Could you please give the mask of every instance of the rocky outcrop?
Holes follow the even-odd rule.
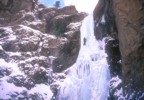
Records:
[[[58,79],[63,79],[64,75],[59,76],[56,72],[61,72],[72,65],[76,60],[78,54],[80,43],[79,44],[80,32],[79,33],[82,19],[86,16],[86,13],[78,13],[74,6],[69,6],[62,8],[53,8],[55,7],[48,8],[43,5],[38,3],[36,8],[32,10],[32,0],[13,0],[13,5],[10,11],[0,9],[0,64],[0,80],[0,84],[6,84],[14,87],[19,89],[20,91],[13,90],[7,99],[11,99],[13,96],[13,99],[21,99],[44,100],[51,100],[47,98],[51,97],[48,92],[45,94],[30,92],[31,91],[35,91],[37,86],[41,85],[47,88],[51,87],[55,94],[52,83]],[[0,85],[0,92],[2,88],[6,93],[11,91],[6,91],[4,86]],[[0,94],[0,99],[3,99],[1,92]]]
[[[59,9],[54,9],[54,11],[51,11],[47,14],[43,14],[46,16],[42,16],[46,18],[46,33],[53,34],[54,34],[60,39],[65,38],[63,45],[59,45],[61,46],[55,48],[56,51],[57,49],[57,53],[55,53],[56,59],[54,60],[53,67],[53,71],[57,72],[61,72],[62,71],[70,66],[75,63],[76,59],[77,58],[80,45],[80,40],[79,42],[80,36],[80,28],[82,19],[86,16],[86,13],[78,13],[75,8],[74,6],[68,6],[70,7],[66,7]],[[45,12],[46,9],[43,10],[45,11],[41,11],[41,13]],[[72,12],[69,12],[70,11]]]
[[[67,31],[66,28],[70,23],[73,23],[81,21],[86,15],[85,13],[78,13],[75,8],[74,6],[68,6],[70,7],[65,7],[61,9],[52,11],[50,11],[48,16],[44,16],[46,17],[47,27],[46,25],[47,29],[46,31],[49,33],[54,33],[58,35],[62,35],[61,34],[66,32]],[[71,12],[67,12],[66,13],[67,9],[66,11],[67,8],[68,10],[69,11],[69,10],[69,8]],[[43,12],[42,10],[41,12]]]

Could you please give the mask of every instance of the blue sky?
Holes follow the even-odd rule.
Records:
[[[48,6],[52,6],[56,3],[54,2],[58,0],[40,0],[38,1]],[[64,1],[63,0],[59,0],[60,2],[60,6],[63,7],[64,5]]]

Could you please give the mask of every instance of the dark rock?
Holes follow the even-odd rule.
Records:
[[[101,20],[104,13],[106,9],[106,7],[108,4],[108,0],[99,0],[98,3],[93,12],[95,13],[93,13],[95,24],[98,24]]]
[[[94,13],[93,17],[94,15],[94,20],[95,24],[94,28],[96,39],[99,39],[97,40],[104,38],[102,37],[107,37],[105,36],[109,35],[115,39],[118,39],[117,29],[116,25],[114,12],[112,6],[112,2],[109,0],[99,0],[99,1],[96,7],[95,8]]]
[[[118,32],[117,28],[116,23],[114,12],[113,5],[112,7],[113,2],[112,4],[111,0],[107,0],[108,3],[107,4],[106,9],[104,15],[105,24],[104,22],[107,32],[107,34],[111,36],[113,38],[117,40],[118,40]]]
[[[11,70],[7,68],[3,68],[3,66],[0,66],[0,78],[5,77],[3,76],[7,76],[11,74]]]
[[[2,43],[2,48],[6,51],[11,51],[15,52],[19,50],[19,47],[18,47],[16,42],[14,41],[9,41],[5,42],[3,45]]]
[[[0,38],[2,38],[9,35],[9,33],[5,32],[5,30],[4,29],[0,29]]]
[[[117,40],[111,39],[109,40],[108,40],[106,44],[106,49],[105,47],[106,51],[106,54],[107,52],[108,56],[107,60],[110,66],[111,76],[114,77],[112,76],[117,76],[117,75],[121,77],[122,75],[121,61],[121,57],[119,49],[119,41]]]
[[[43,83],[47,82],[49,77],[48,78],[47,71],[41,68],[39,68],[37,69],[32,70],[30,76],[34,81],[36,83]]]
[[[21,10],[25,10],[23,9],[31,11],[32,9],[32,0],[14,0],[13,5],[12,9],[11,7],[11,12],[14,13],[16,13]]]
[[[9,61],[9,56],[5,51],[0,49],[0,58],[5,60],[8,61]]]
[[[25,77],[21,75],[16,75],[18,76],[14,76],[10,77],[7,81],[10,83],[14,83],[13,84],[19,87],[27,87],[25,88],[30,89],[35,86],[35,84],[32,79],[28,78],[25,78]]]
[[[55,59],[53,63],[53,67],[52,67],[55,72],[60,72],[64,70],[74,64],[77,58],[80,46],[80,29],[79,31],[81,24],[82,23],[72,23],[68,25],[66,30],[71,30],[66,32],[66,33],[63,34],[67,37],[69,41],[66,41],[64,44],[60,46],[59,50],[59,54],[56,59]]]
[[[95,26],[95,33],[96,39],[100,40],[98,39],[102,40],[104,37],[108,36],[108,35],[105,23],[99,23],[98,26]]]
[[[97,40],[102,39],[104,36],[105,38],[107,34],[106,31],[107,33],[105,22],[105,18],[104,13],[105,15],[106,8],[108,4],[107,2],[109,1],[103,0],[99,0],[97,5],[94,10],[93,17],[94,15],[94,29],[95,35]],[[104,22],[101,21],[104,20]]]
[[[122,71],[121,58],[120,52],[119,49],[119,41],[111,38],[109,38],[106,43],[105,49],[108,56],[107,59],[109,66],[110,71],[112,79],[110,81],[110,93],[109,100],[116,100],[120,99],[120,97],[119,99],[120,95],[115,95],[122,87],[122,81],[120,84],[119,81],[123,79]],[[116,83],[116,87],[115,85]],[[123,95],[122,93],[121,95]]]
[[[9,13],[12,7],[13,1],[14,0],[1,0],[0,3],[0,11],[9,11]]]
[[[78,55],[78,53],[80,45],[79,41],[71,41],[73,42],[69,42],[62,46],[64,47],[61,47],[60,52],[60,53],[59,57],[55,60],[54,61],[53,66],[53,70],[56,72],[60,72],[64,70],[70,66],[72,66],[75,62]]]
[[[50,14],[48,14],[46,22],[47,23],[46,26],[47,32],[52,33],[59,35],[63,35],[66,31],[67,24],[68,26],[71,22],[72,23],[83,21],[82,20],[86,15],[86,13],[76,13],[75,11],[75,14],[67,14],[61,15],[60,13],[60,15],[55,13],[55,11]]]
[[[50,84],[51,82],[52,84],[53,80],[51,76],[49,76],[49,75],[46,68],[50,67],[50,65],[47,60],[48,59],[41,59],[37,58],[37,59],[30,60],[25,62],[20,63],[19,66],[22,71],[24,71],[25,75],[26,74],[33,80],[34,84],[46,83],[46,82]]]
[[[65,15],[58,15],[60,16],[57,16],[53,19],[52,20],[53,25],[52,23],[53,27],[52,29],[54,32],[53,33],[57,35],[63,35],[63,33],[67,30],[65,30],[67,25],[70,23],[68,19],[69,16]]]

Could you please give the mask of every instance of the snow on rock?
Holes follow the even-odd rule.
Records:
[[[50,87],[44,84],[41,84],[37,85],[28,92],[33,94],[34,93],[38,93],[42,94],[44,100],[50,100],[52,98],[53,94],[50,90]]]
[[[27,89],[23,87],[19,87],[15,86],[12,82],[11,84],[6,81],[8,79],[3,78],[0,83],[0,99],[11,99],[11,95],[17,92],[18,93],[22,92],[23,91]]]
[[[121,87],[120,89],[116,89],[115,93],[114,94],[117,98],[118,96],[118,100],[125,100],[125,98],[123,94],[123,89]]]
[[[123,92],[123,87],[121,86],[122,82],[122,78],[121,80],[120,78],[117,74],[117,76],[112,77],[110,81],[110,92],[113,96],[112,95],[113,99],[120,100],[125,100],[125,98]]]
[[[114,76],[111,80],[111,86],[112,88],[116,88],[122,81],[117,75],[115,78]]]
[[[37,3],[37,8],[32,11],[28,8],[20,7],[21,3],[26,1],[26,7],[31,4],[27,3],[31,0],[25,1],[17,0],[14,4],[12,11],[13,13],[10,15],[7,13],[0,14],[0,99],[25,100],[23,99],[30,100],[50,100],[56,94],[55,90],[56,90],[59,84],[54,84],[57,80],[61,81],[66,77],[62,74],[53,73],[53,69],[58,68],[58,71],[62,71],[74,63],[76,59],[79,48],[79,29],[81,21],[86,15],[85,13],[78,13],[74,6],[70,6],[62,8],[46,8],[41,4]],[[61,36],[55,34],[56,27],[54,19],[59,18],[60,15],[60,19],[63,19],[62,22],[65,21],[67,29],[64,30],[67,32],[71,31],[70,36],[72,36],[70,40],[63,32]],[[48,27],[49,25],[52,31],[48,32]],[[68,25],[72,22],[77,24]],[[19,3],[20,5],[16,5],[15,3]],[[54,22],[51,24],[52,20]],[[71,27],[67,27],[69,25]]]

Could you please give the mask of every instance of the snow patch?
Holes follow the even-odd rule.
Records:
[[[123,89],[122,88],[120,89],[118,91],[118,88],[114,94],[117,98],[118,96],[118,100],[125,100],[125,97],[123,95]]]
[[[29,94],[33,94],[38,93],[42,95],[44,99],[45,100],[51,100],[51,99],[53,95],[52,90],[51,92],[50,87],[44,84],[38,84],[33,88],[30,90],[28,90],[24,87],[18,87],[13,84],[14,83],[8,83],[6,80],[9,78],[7,77],[3,78],[0,80],[0,99],[11,99],[11,95],[15,93],[20,93],[24,91],[25,91]]]
[[[7,81],[9,78],[9,76],[5,76],[5,77],[0,78],[0,99],[11,99],[11,95],[15,93],[20,93],[24,91],[26,91],[30,94],[38,93],[42,95],[44,99],[45,100],[50,100],[52,98],[53,94],[50,89],[50,87],[44,84],[38,84],[33,88],[30,90],[28,90],[24,87],[20,87],[16,86],[12,83],[8,83]],[[0,67],[4,68],[8,68],[12,70],[12,74],[11,72],[10,76],[22,75],[25,76],[19,69],[17,65],[18,64],[11,63],[7,63],[5,60],[1,59],[0,60]],[[38,59],[43,59],[43,57],[41,57]],[[44,68],[40,67],[41,69],[45,70]],[[32,60],[31,58],[30,60]]]
[[[18,29],[19,30],[24,29],[28,31],[31,31],[35,33],[42,33],[40,31],[33,29],[24,25],[18,25],[22,28]]]
[[[110,84],[111,82],[111,87],[114,88],[115,88],[123,81],[117,76],[112,78]]]
[[[21,53],[19,52],[9,52],[7,53],[11,56],[21,56]]]
[[[44,84],[39,84],[37,85],[29,91],[30,94],[37,93],[43,94],[42,95],[44,99],[45,100],[51,100],[51,99],[53,95],[52,90],[51,92],[50,87]]]
[[[12,72],[11,76],[18,75],[24,75],[19,69],[16,63],[7,63],[5,60],[1,59],[0,60],[0,64],[1,62],[0,67],[4,68],[3,67],[13,70],[12,71]]]
[[[37,57],[32,57],[23,61],[20,61],[20,63],[30,62],[36,59],[43,60],[43,59],[47,59],[48,58],[44,56],[41,56]]]
[[[9,99],[12,97],[10,95],[16,92],[20,93],[21,92],[27,89],[23,87],[18,87],[13,84],[14,83],[9,83],[5,80],[9,79],[6,77],[1,79],[0,80],[0,99]]]
[[[142,93],[142,95],[137,99],[140,100],[143,98],[144,98],[144,93]]]

